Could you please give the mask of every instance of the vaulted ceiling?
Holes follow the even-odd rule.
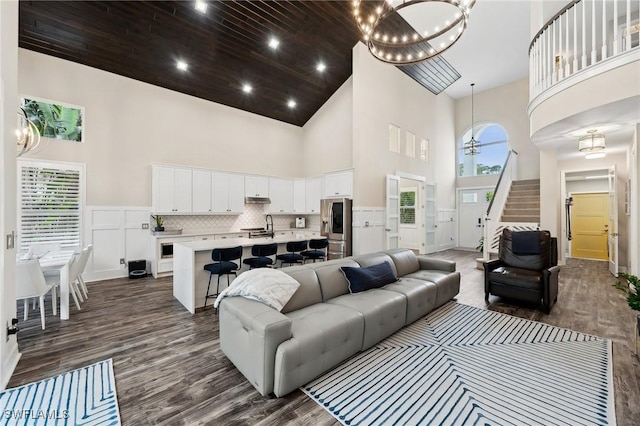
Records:
[[[352,18],[351,1],[224,1],[206,0],[206,13],[196,10],[194,1],[19,1],[19,46],[31,50],[89,66],[296,125],[302,126],[352,74],[352,49],[361,36]],[[401,69],[421,84],[438,94],[460,76],[442,57]],[[178,60],[187,65],[186,71],[177,69]],[[275,49],[269,46],[271,39],[279,40]],[[319,64],[324,64],[325,70],[318,70]],[[408,25],[404,20],[397,25]]]

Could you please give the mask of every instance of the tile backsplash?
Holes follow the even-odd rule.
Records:
[[[264,205],[258,204],[247,204],[244,209],[244,213],[239,215],[170,215],[164,216],[164,227],[170,229],[178,228],[187,229],[225,229],[231,231],[238,231],[242,228],[264,228],[266,224],[266,214]],[[273,215],[274,228],[279,229],[294,227],[295,218],[301,216],[306,218],[306,227],[309,229],[319,230],[320,226],[320,215]]]

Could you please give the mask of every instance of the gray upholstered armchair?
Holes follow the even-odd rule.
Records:
[[[549,313],[558,296],[558,274],[560,268],[557,264],[557,239],[551,236],[549,231],[522,231],[518,232],[504,229],[500,239],[499,258],[484,262],[485,278],[485,300],[489,304],[489,294],[541,304],[547,314]]]

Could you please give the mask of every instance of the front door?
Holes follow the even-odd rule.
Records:
[[[608,260],[608,248],[609,194],[605,193],[580,193],[578,194],[572,194],[573,204],[571,211],[571,232],[572,236],[571,245],[571,257]]]
[[[483,237],[484,225],[484,217],[486,213],[493,188],[477,188],[475,189],[469,189],[459,190],[459,198],[458,202],[459,210],[459,247],[475,249],[480,243],[481,238]]]

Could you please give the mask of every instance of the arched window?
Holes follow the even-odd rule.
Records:
[[[508,153],[508,144],[507,135],[504,129],[499,125],[495,123],[488,123],[474,126],[474,136],[478,143],[478,152],[472,155],[469,151],[464,149],[464,144],[470,140],[472,131],[470,129],[463,135],[458,144],[458,176],[474,176],[496,174],[500,174]]]

